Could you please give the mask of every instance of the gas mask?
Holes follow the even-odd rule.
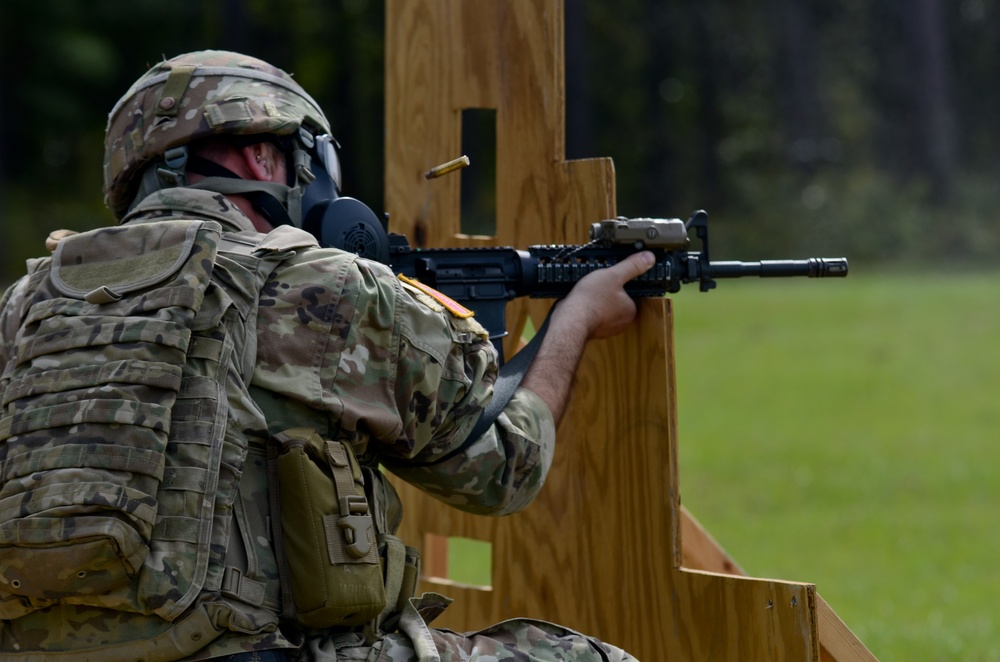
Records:
[[[315,178],[304,186],[301,199],[301,227],[315,236],[321,246],[337,248],[357,254],[361,257],[387,263],[389,259],[389,244],[386,224],[366,205],[357,199],[340,195],[341,172],[336,149],[336,142],[329,134],[322,134],[314,137],[303,131],[299,135],[310,157],[309,170]],[[303,178],[299,173],[300,187]]]

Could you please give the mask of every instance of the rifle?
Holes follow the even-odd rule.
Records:
[[[411,248],[406,236],[389,234],[389,264],[395,273],[416,279],[474,311],[477,319],[487,330],[499,353],[503,351],[499,340],[507,335],[505,310],[507,302],[517,297],[562,298],[584,276],[598,269],[611,266],[635,252],[650,249],[657,259],[649,271],[626,284],[625,290],[634,297],[653,297],[678,292],[683,284],[698,282],[700,291],[706,292],[716,287],[715,279],[750,276],[769,277],[846,277],[849,272],[847,258],[811,258],[799,260],[765,260],[754,262],[711,262],[709,258],[708,214],[698,209],[686,223],[678,219],[618,218],[591,224],[589,243],[580,245],[536,245],[520,250],[508,247],[456,248]],[[692,229],[700,244],[700,251],[689,250]]]

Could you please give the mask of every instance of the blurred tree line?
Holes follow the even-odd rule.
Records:
[[[995,224],[1000,127],[995,118],[1000,94],[991,83],[1000,73],[1000,8],[991,0],[759,0],[751,3],[716,0],[566,0],[567,157],[611,156],[616,164],[620,214],[685,217],[699,207],[711,212],[715,259],[841,254],[863,261],[987,264],[1000,256],[1000,237]],[[324,108],[342,145],[346,191],[380,211],[383,197],[384,7],[382,0],[208,0],[178,3],[137,0],[4,0],[0,5],[0,279],[2,285],[23,271],[23,258],[40,252],[45,234],[59,226],[81,229],[110,222],[101,198],[102,133],[108,112],[128,86],[156,60],[190,50],[220,48],[249,52],[292,72]]]

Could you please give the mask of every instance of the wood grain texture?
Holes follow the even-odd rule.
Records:
[[[527,616],[558,622],[621,646],[642,660],[819,660],[816,592],[811,584],[754,579],[685,568],[677,461],[676,399],[671,306],[668,300],[642,300],[638,323],[618,338],[592,343],[585,353],[567,414],[559,430],[555,463],[540,496],[525,512],[505,518],[475,517],[453,510],[396,480],[407,511],[400,535],[410,544],[422,544],[425,533],[490,541],[493,547],[492,591],[424,583],[422,588],[451,594],[456,603],[434,624],[458,630],[477,629],[510,617]],[[422,173],[459,155],[462,109],[484,107],[497,110],[497,236],[487,243],[522,247],[539,243],[579,243],[585,240],[590,223],[615,216],[615,171],[610,159],[564,160],[563,9],[561,0],[387,0],[386,204],[393,231],[406,233],[414,244],[428,246],[476,246],[485,240],[459,236],[460,178],[449,175],[427,182]],[[535,300],[510,305],[508,354],[517,346],[522,324],[530,318],[537,329],[549,304]]]

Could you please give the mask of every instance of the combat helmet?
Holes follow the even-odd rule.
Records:
[[[341,179],[337,144],[330,134],[330,125],[320,107],[289,74],[259,59],[234,52],[209,50],[185,54],[160,62],[143,75],[118,102],[108,117],[104,157],[104,191],[106,204],[119,220],[124,219],[130,207],[155,190],[176,186],[188,186],[229,194],[245,195],[275,225],[289,223],[314,233],[323,245],[339,247],[382,262],[389,259],[385,225],[364,203],[340,195]],[[196,169],[194,156],[189,161],[188,146],[199,139],[225,134],[248,142],[277,138],[290,159],[288,185],[240,179],[220,166],[203,162]],[[189,169],[207,177],[189,185],[185,176]]]

